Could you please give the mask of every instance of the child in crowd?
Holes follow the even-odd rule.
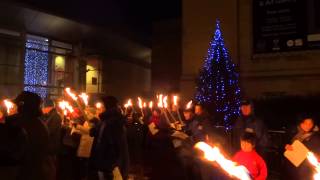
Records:
[[[237,152],[233,158],[234,161],[247,168],[253,180],[265,180],[267,177],[267,167],[265,162],[263,159],[255,150],[256,137],[254,133],[244,133],[240,139],[241,149],[241,150]]]

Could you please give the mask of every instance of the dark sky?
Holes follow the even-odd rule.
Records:
[[[30,7],[53,14],[69,18],[83,23],[103,27],[120,27],[124,26],[129,28],[131,33],[134,33],[137,38],[141,40],[144,44],[149,45],[151,44],[152,28],[152,22],[179,17],[181,16],[181,0],[90,0],[19,0],[16,1]]]

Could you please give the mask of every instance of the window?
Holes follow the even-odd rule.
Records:
[[[24,83],[25,85],[24,90],[34,92],[38,94],[44,99],[47,95],[48,91],[46,87],[47,86],[48,78],[48,76],[49,52],[48,54],[49,46],[48,39],[36,36],[29,35],[27,36],[26,45],[25,57],[24,68]]]
[[[50,96],[60,96],[66,84],[70,85],[74,81],[72,80],[73,74],[73,68],[72,63],[69,62],[66,55],[72,52],[72,45],[56,41],[50,41],[49,39],[37,36],[31,35],[27,35],[26,44],[25,58],[24,65],[24,89],[28,91],[34,92],[38,94],[43,98]]]

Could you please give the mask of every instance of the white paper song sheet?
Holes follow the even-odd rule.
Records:
[[[295,140],[291,146],[293,147],[293,149],[292,151],[288,151],[288,150],[284,152],[284,156],[294,165],[297,167],[307,158],[307,155],[309,151],[307,147],[304,144],[297,140]]]
[[[157,134],[159,130],[157,129],[155,124],[153,122],[148,125],[149,130],[153,136],[154,135]]]

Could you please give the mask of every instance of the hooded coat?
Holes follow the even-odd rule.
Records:
[[[128,171],[129,157],[128,152],[128,148],[126,136],[125,119],[122,115],[118,108],[111,108],[99,115],[101,120],[99,124],[91,130],[90,135],[94,137],[93,147],[91,153],[91,165],[95,170],[100,171],[107,173],[111,173],[113,169],[117,166],[119,167],[122,175],[124,177],[127,175]]]

